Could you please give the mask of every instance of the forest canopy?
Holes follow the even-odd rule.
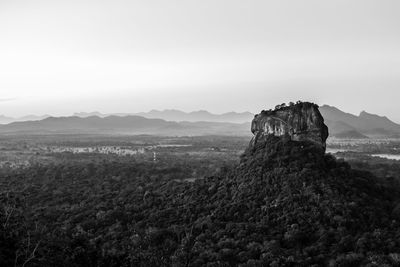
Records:
[[[400,235],[399,230],[400,210],[398,206],[399,192],[394,182],[377,178],[371,173],[352,169],[349,164],[324,153],[308,142],[294,142],[270,136],[264,145],[245,152],[236,166],[221,163],[216,174],[188,182],[182,179],[209,166],[212,162],[191,161],[176,157],[161,159],[157,162],[115,159],[91,160],[72,160],[15,170],[3,170],[1,174],[0,259],[4,266],[291,266],[356,266],[360,265],[379,266],[400,265]]]

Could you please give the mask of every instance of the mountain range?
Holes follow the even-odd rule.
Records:
[[[204,110],[195,111],[191,112],[184,112],[179,110],[171,109],[161,111],[159,110],[152,110],[148,112],[130,113],[121,113],[105,114],[98,112],[89,112],[91,113],[84,112],[74,113],[74,116],[82,117],[83,118],[92,116],[105,117],[112,115],[117,116],[129,116],[133,115],[151,119],[162,119],[168,121],[174,121],[179,122],[183,121],[190,122],[197,122],[201,121],[214,122],[218,122],[241,123],[250,122],[254,116],[254,114],[247,112],[238,113],[236,112],[231,112],[220,114],[214,114]]]
[[[158,119],[150,119],[139,116],[130,115],[130,116],[113,116],[102,117],[92,116],[83,118],[75,116],[69,117],[49,117],[43,120],[35,121],[15,122],[0,126],[0,133],[7,134],[121,134],[128,135],[143,134],[180,136],[187,135],[248,135],[248,130],[250,123],[245,123],[239,124],[218,122],[175,122]]]
[[[229,112],[221,114],[214,114],[204,110],[195,111],[191,112],[184,112],[179,110],[171,109],[161,111],[159,110],[152,110],[148,112],[130,113],[117,113],[107,114],[96,111],[92,112],[77,112],[72,115],[77,117],[84,118],[95,116],[102,118],[110,116],[117,116],[121,117],[130,116],[140,116],[145,118],[154,119],[161,119],[169,121],[174,121],[181,122],[179,121],[196,122],[202,121],[213,122],[219,122],[240,123],[250,122],[255,115],[249,112]],[[16,118],[3,115],[0,115],[0,124],[8,124],[13,122],[22,121],[35,121],[42,120],[46,118],[51,117],[50,115],[43,115],[39,116],[35,115],[30,115]]]
[[[0,124],[8,124],[13,122],[22,121],[33,121],[42,120],[46,118],[50,117],[50,115],[29,115],[21,117],[16,118],[3,115],[0,115]]]
[[[19,118],[0,116],[0,133],[19,133],[24,134],[35,133],[39,134],[50,133],[68,133],[133,134],[178,135],[206,135],[210,134],[233,135],[248,135],[248,127],[255,115],[249,112],[230,112],[222,114],[214,114],[203,110],[191,112],[186,112],[171,109],[162,111],[152,110],[148,112],[104,114],[99,112],[80,112],[68,117],[52,117],[48,115],[39,116],[31,115]],[[386,117],[368,113],[364,111],[358,116],[342,111],[335,107],[324,105],[319,108],[329,128],[330,137],[357,139],[364,138],[379,138],[400,137],[400,126]]]
[[[320,111],[329,129],[330,136],[333,136],[341,138],[365,138],[369,137],[376,138],[398,137],[400,134],[400,125],[395,123],[384,116],[380,116],[362,111],[359,116],[344,112],[335,107],[326,105],[320,107]]]

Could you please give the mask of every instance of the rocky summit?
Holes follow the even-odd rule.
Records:
[[[276,106],[274,110],[263,111],[255,116],[252,122],[251,129],[254,136],[250,144],[252,148],[265,143],[266,137],[272,135],[280,137],[288,138],[293,141],[310,142],[314,143],[325,151],[326,145],[326,140],[328,137],[328,128],[325,124],[322,116],[317,105],[313,103],[299,101],[295,104],[291,102],[288,106],[284,104]]]

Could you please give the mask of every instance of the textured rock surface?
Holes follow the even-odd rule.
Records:
[[[300,102],[287,106],[279,106],[274,110],[263,111],[259,114],[255,116],[252,122],[251,129],[254,136],[250,145],[255,146],[260,142],[265,140],[268,135],[283,136],[281,137],[289,138],[294,141],[309,141],[319,146],[325,150],[326,146],[326,140],[328,136],[328,128],[325,124],[322,116],[318,109],[318,105],[307,102]]]

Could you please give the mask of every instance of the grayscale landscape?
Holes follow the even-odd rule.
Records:
[[[99,266],[247,267],[268,266],[400,266],[400,31],[399,2],[393,0],[301,1],[240,1],[236,0],[174,1],[100,1],[0,0],[0,266],[10,267]]]

